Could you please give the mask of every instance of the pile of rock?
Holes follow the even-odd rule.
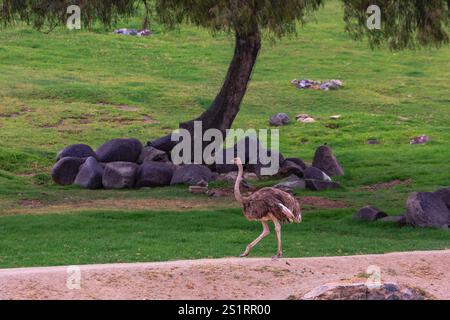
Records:
[[[52,172],[53,179],[57,184],[64,185],[76,184],[84,188],[95,189],[103,188],[114,189],[168,186],[178,184],[197,185],[206,184],[213,179],[213,174],[208,167],[201,165],[190,165],[176,166],[170,162],[168,154],[151,146],[142,146],[141,142],[135,139],[114,139],[102,145],[94,152],[90,146],[83,144],[70,145],[62,150],[57,157],[57,162],[54,166]]]
[[[402,287],[395,283],[391,282],[385,283],[381,283],[378,285],[369,285],[365,283],[357,282],[359,283],[332,283],[323,285],[309,292],[303,296],[302,300],[423,300],[430,298],[422,292],[424,291],[413,288]]]
[[[75,184],[88,189],[117,189],[151,187],[158,187],[181,184],[206,188],[211,180],[221,180],[231,183],[235,181],[237,174],[237,165],[219,162],[211,165],[190,164],[176,165],[171,162],[170,153],[154,147],[154,142],[149,142],[145,147],[137,139],[113,139],[103,144],[95,152],[90,146],[83,144],[76,144],[68,146],[58,153],[52,172],[52,177],[56,184],[67,185]],[[317,191],[341,187],[329,177],[343,174],[343,170],[331,151],[326,145],[317,149],[314,159],[313,166],[309,167],[299,158],[285,158],[280,154],[276,154],[271,150],[266,150],[259,141],[252,141],[252,137],[247,137],[237,142],[234,146],[222,150],[221,159],[231,159],[238,156],[243,160],[245,173],[244,178],[248,180],[260,178],[263,169],[270,166],[262,163],[259,158],[259,154],[266,154],[270,156],[277,156],[279,169],[274,175],[287,178],[275,186],[292,193],[294,189],[302,189],[306,188]],[[256,151],[250,148],[251,143],[256,143]],[[157,139],[158,143],[163,146],[161,139]],[[191,188],[197,192],[201,189]],[[164,141],[168,147],[168,141]]]
[[[307,167],[305,163],[301,159],[295,158],[286,158],[280,169],[280,174],[289,177],[274,186],[275,187],[287,192],[293,193],[295,189],[304,189],[306,188],[313,191],[317,191],[340,188],[341,187],[339,183],[332,181],[332,176],[341,176],[345,174],[340,164],[328,146],[323,145],[316,150],[313,163],[311,167]]]
[[[295,79],[294,78],[291,82],[292,85],[299,89],[320,90],[324,90],[326,91],[331,90],[335,90],[340,88],[344,85],[343,84],[341,80],[336,80],[334,79],[323,82],[314,80],[304,79],[299,80]]]
[[[406,213],[395,216],[389,216],[385,213],[375,207],[367,206],[359,210],[354,216],[353,218],[368,221],[375,221],[377,220],[390,222],[394,222],[402,226],[405,225],[409,225],[417,227],[429,227],[447,229],[450,227],[450,187],[446,187],[433,192],[413,192],[408,198],[406,202]]]
[[[146,29],[140,30],[134,29],[120,28],[122,29],[117,29],[112,33],[118,34],[136,36],[149,36],[153,33],[148,29]]]

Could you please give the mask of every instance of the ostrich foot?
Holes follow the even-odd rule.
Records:
[[[245,252],[241,254],[240,257],[247,257],[249,253],[247,252]]]
[[[276,253],[278,254],[274,256],[273,255],[272,260],[277,260],[281,258],[282,258],[282,252],[278,252],[280,253]]]

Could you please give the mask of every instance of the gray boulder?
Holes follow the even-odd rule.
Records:
[[[447,207],[443,199],[437,194],[429,192],[414,192],[409,197],[406,203],[407,211],[405,217],[408,224],[419,227],[449,228],[450,223],[450,211]]]
[[[325,181],[310,179],[305,179],[306,185],[307,188],[313,191],[318,191],[341,188],[341,186],[339,183],[330,181]]]
[[[140,164],[146,162],[154,161],[159,162],[169,162],[169,157],[167,153],[161,150],[159,150],[151,146],[144,146],[137,162]]]
[[[304,178],[307,179],[313,180],[326,181],[330,182],[332,181],[330,177],[325,173],[319,169],[315,167],[308,167],[304,172]]]
[[[136,173],[138,168],[137,164],[129,162],[112,162],[105,165],[102,181],[104,188],[111,189],[116,189],[133,188],[135,184]]]
[[[190,186],[194,186],[203,185],[209,182],[212,178],[212,173],[209,168],[203,165],[195,164],[189,164],[183,165],[178,167],[175,171],[171,180],[170,184],[172,185],[181,184],[185,184]]]
[[[176,141],[172,141],[171,138],[171,134],[167,135],[152,141],[149,141],[146,145],[151,146],[157,149],[165,152],[169,154],[173,148],[177,143]]]
[[[279,173],[281,176],[288,176],[292,174],[293,174],[299,177],[303,177],[304,173],[304,168],[296,163],[290,160],[285,160],[282,164],[280,168]]]
[[[290,123],[291,120],[290,119],[288,115],[284,113],[278,113],[270,118],[269,120],[269,124],[273,126],[282,126]]]
[[[104,168],[101,164],[100,165],[94,157],[89,157],[80,167],[74,183],[82,187],[90,189],[97,189],[102,188],[102,180]]]
[[[406,225],[406,219],[404,213],[403,215],[389,216],[387,216],[383,218],[379,219],[379,221],[386,222],[391,222],[396,223],[400,226],[402,226]]]
[[[139,168],[137,172],[136,181],[136,187],[140,188],[143,187],[152,187],[169,186],[175,170],[175,166],[169,163],[151,161],[147,161],[142,164]]]
[[[289,157],[291,158],[286,158],[285,161],[289,161],[294,163],[299,166],[304,170],[308,167],[307,166],[302,159],[294,157]]]
[[[434,193],[437,195],[443,200],[447,207],[448,208],[450,209],[450,187],[446,187],[448,188],[444,188],[440,189]]]
[[[142,151],[142,145],[140,141],[136,139],[131,138],[127,139],[114,139],[107,142],[102,145],[96,150],[97,158],[100,162],[137,162]]]
[[[332,153],[332,150],[327,146],[321,146],[316,150],[313,162],[313,166],[321,170],[330,176],[340,176],[344,175],[344,171],[336,158]]]
[[[51,174],[54,182],[60,185],[71,185],[74,181],[79,171],[79,167],[85,162],[85,158],[69,157],[64,157],[57,162],[54,166]]]
[[[370,206],[366,206],[362,208],[354,215],[355,220],[356,219],[363,220],[372,222],[377,220],[383,218],[387,217],[387,214],[377,208]]]
[[[306,184],[304,180],[300,179],[297,175],[293,174],[294,175],[291,175],[287,178],[281,181],[273,187],[292,193],[295,189],[302,190],[306,188]]]
[[[63,149],[57,154],[56,159],[58,161],[63,158],[66,157],[86,158],[91,157],[96,157],[95,153],[91,147],[85,144],[73,144],[68,146]]]

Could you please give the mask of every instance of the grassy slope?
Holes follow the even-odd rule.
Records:
[[[319,23],[307,25],[296,38],[284,39],[275,45],[265,42],[249,90],[235,124],[238,128],[266,128],[268,116],[283,111],[294,117],[298,113],[308,113],[319,119],[318,123],[303,125],[294,123],[281,129],[281,150],[284,154],[310,160],[316,147],[325,142],[333,148],[346,170],[346,176],[339,179],[346,191],[326,192],[320,196],[345,200],[351,208],[342,210],[316,210],[303,225],[285,228],[286,252],[291,256],[368,252],[449,247],[450,236],[444,231],[397,229],[388,226],[359,224],[351,221],[350,214],[360,206],[370,202],[394,214],[403,212],[405,199],[411,190],[432,190],[449,184],[450,148],[449,47],[439,50],[393,53],[386,50],[370,51],[365,43],[354,43],[343,33],[342,13],[337,3],[330,3],[316,16]],[[160,198],[191,197],[184,188],[129,191],[87,191],[72,187],[53,186],[48,174],[57,150],[70,143],[85,142],[95,147],[111,138],[131,136],[145,141],[169,132],[181,121],[191,118],[206,108],[220,86],[232,52],[232,39],[222,36],[213,39],[204,31],[188,27],[178,31],[166,32],[156,26],[156,35],[148,38],[118,36],[99,30],[95,33],[60,31],[47,35],[21,28],[0,32],[0,214],[17,207],[22,199],[37,199],[46,204],[87,199],[156,197]],[[192,212],[183,214],[191,223],[176,219],[169,213],[129,213],[112,219],[107,211],[65,216],[38,216],[4,217],[0,219],[0,266],[5,266],[139,260],[151,260],[211,256],[235,255],[258,231],[259,225],[246,223],[235,209],[230,216],[206,212]],[[305,92],[294,89],[289,83],[290,79],[303,77],[315,79],[339,78],[345,81],[345,89],[333,92]],[[361,186],[393,179],[412,179],[412,184],[374,193],[360,190]],[[410,137],[426,133],[433,139],[428,145],[412,146],[408,144]],[[332,114],[342,114],[336,129],[326,128]],[[262,255],[273,251],[272,241],[265,241],[257,253]],[[381,145],[366,145],[367,138],[380,139]],[[121,104],[139,107],[137,111],[119,109]],[[151,231],[146,234],[133,233],[134,228]],[[140,222],[148,220],[151,225],[145,226]],[[140,247],[142,256],[134,256]],[[64,243],[73,249],[65,250]]]

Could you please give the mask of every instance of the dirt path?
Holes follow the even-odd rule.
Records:
[[[286,299],[291,296],[301,296],[308,291],[324,283],[353,279],[362,276],[370,265],[375,265],[381,268],[382,281],[393,281],[413,287],[419,288],[438,298],[450,299],[450,250],[439,251],[409,252],[378,255],[284,259],[276,261],[263,258],[230,258],[202,260],[193,260],[152,263],[94,265],[81,266],[81,289],[67,289],[68,267],[55,267],[12,269],[0,269],[0,299]]]

